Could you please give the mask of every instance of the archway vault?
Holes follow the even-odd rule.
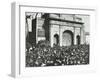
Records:
[[[69,30],[65,30],[63,33],[62,38],[62,46],[69,46],[73,45],[73,32]]]
[[[60,35],[56,34],[54,36],[54,44],[57,45],[59,44],[59,36]]]
[[[80,45],[80,35],[78,35],[76,36],[77,44],[78,45]]]

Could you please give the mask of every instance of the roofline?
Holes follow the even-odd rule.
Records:
[[[49,18],[50,20],[54,20],[58,21],[67,22],[79,24],[85,24],[82,22],[73,21],[69,20],[65,20],[53,18]]]

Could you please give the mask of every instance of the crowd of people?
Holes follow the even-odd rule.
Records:
[[[65,46],[67,47],[63,46],[64,47],[56,46],[52,47],[48,46],[31,46],[27,48],[26,49],[26,67],[32,67],[47,66],[53,66],[68,65],[82,65],[89,64],[89,45],[83,44],[85,45],[74,45],[69,47]]]

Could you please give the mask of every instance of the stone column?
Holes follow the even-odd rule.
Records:
[[[81,36],[80,34],[81,40],[81,44],[84,44],[86,40],[85,41],[85,37],[84,26],[82,26],[81,29]]]
[[[36,45],[38,42],[38,18],[36,18]]]
[[[62,46],[62,33],[63,33],[60,25],[59,27],[59,38],[60,46]]]
[[[53,36],[52,31],[52,27],[51,24],[49,29],[50,31],[50,46],[53,47]]]
[[[76,45],[77,44],[76,39],[76,31],[74,26],[74,45]]]

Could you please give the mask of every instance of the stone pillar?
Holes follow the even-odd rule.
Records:
[[[81,35],[80,36],[81,40],[81,44],[84,44],[86,40],[85,41],[85,37],[84,26],[82,26],[81,29]]]
[[[63,33],[60,25],[59,27],[59,38],[60,46],[62,46],[62,34],[63,36],[62,32]]]
[[[80,36],[81,44],[83,44],[83,29],[81,28]]]
[[[53,47],[53,36],[52,31],[52,27],[51,25],[49,29],[50,31],[50,46]]]
[[[76,31],[74,27],[74,45],[76,45],[77,44],[76,39]]]
[[[38,42],[38,18],[36,18],[36,45]]]

